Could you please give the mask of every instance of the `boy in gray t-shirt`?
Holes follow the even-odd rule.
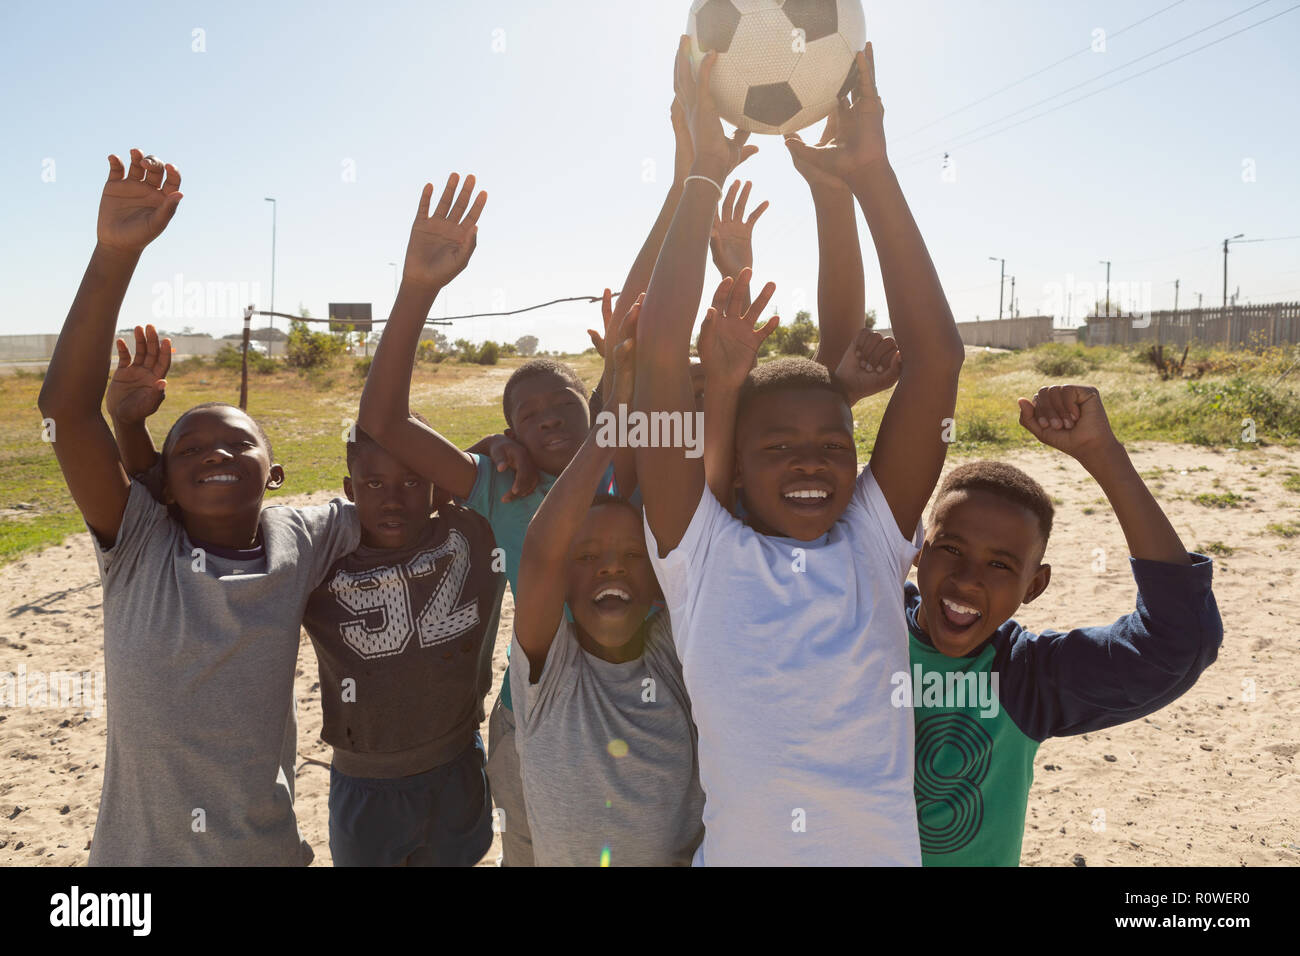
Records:
[[[261,514],[259,545],[241,552],[196,543],[139,482],[134,482],[114,546],[96,548],[104,594],[104,642],[108,701],[108,740],[100,807],[89,861],[91,865],[306,865],[314,853],[297,830],[293,807],[297,729],[293,692],[300,624],[309,593],[333,561],[357,547],[359,532],[354,506],[342,501],[311,508],[268,507]]]
[[[689,865],[703,834],[703,796],[698,777],[695,731],[666,613],[646,618],[659,592],[647,551],[639,511],[624,500],[601,494],[591,501],[616,449],[602,446],[594,429],[549,492],[530,523],[523,545],[517,595],[511,681],[525,799],[537,865]],[[607,345],[607,362],[615,366],[611,400],[614,405],[630,402],[633,336],[640,302]],[[566,602],[574,620],[565,619]]]
[[[312,854],[298,833],[292,807],[296,729],[292,685],[303,609],[310,591],[330,565],[360,542],[355,509],[340,501],[320,509],[262,508],[265,491],[282,487],[284,474],[261,427],[242,410],[218,403],[199,404],[179,417],[168,434],[154,472],[158,498],[128,476],[101,407],[119,308],[142,252],[166,227],[181,202],[179,170],[132,149],[129,167],[112,155],[99,209],[96,246],[63,328],[38,398],[44,426],[73,499],[96,540],[104,595],[108,730],[103,794],[89,862],[101,865],[290,865],[308,863]],[[152,462],[156,456],[144,422],[162,403],[171,348],[151,329],[137,330],[134,362],[123,342],[106,402],[133,459]]]

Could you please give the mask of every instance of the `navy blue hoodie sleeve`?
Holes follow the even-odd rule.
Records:
[[[1109,625],[1033,634],[1011,621],[995,640],[1001,644],[993,666],[1000,675],[1000,697],[1008,715],[1027,736],[1040,741],[1053,736],[1075,735],[1117,725],[1155,712],[1186,692],[1216,658],[1223,637],[1222,622],[1212,590],[1212,559],[1192,553],[1190,566],[1129,558],[1138,589],[1136,610]]]

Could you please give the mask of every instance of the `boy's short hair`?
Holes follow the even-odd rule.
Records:
[[[625,508],[635,517],[639,524],[642,520],[642,511],[626,498],[606,493],[599,493],[594,497],[591,508],[609,505]]]
[[[945,497],[956,492],[974,490],[985,491],[1026,509],[1037,517],[1044,549],[1049,541],[1054,519],[1054,507],[1050,498],[1040,484],[1025,472],[1007,463],[991,460],[982,460],[962,465],[952,471],[940,485],[931,514],[931,520]]]
[[[368,433],[356,424],[346,444],[346,450],[345,454],[347,466],[350,473],[358,456],[366,446],[383,449],[381,445]],[[431,427],[427,419],[421,414],[417,412],[410,412],[409,417]]]
[[[837,396],[849,405],[849,397],[841,384],[834,378],[826,367],[815,361],[799,358],[784,358],[757,367],[750,372],[740,390],[737,401],[736,422],[740,422],[749,405],[759,396],[780,391],[806,389],[826,391]]]
[[[503,394],[503,410],[508,426],[513,427],[512,396],[515,389],[524,381],[542,375],[553,375],[575,389],[578,394],[586,398],[587,393],[585,385],[574,369],[564,363],[545,358],[538,358],[529,361],[515,370],[507,382]]]

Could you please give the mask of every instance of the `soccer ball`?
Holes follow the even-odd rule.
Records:
[[[713,49],[720,53],[713,73],[712,90],[720,115],[731,124],[754,133],[789,134],[805,128],[828,116],[838,100],[857,84],[856,53],[864,48],[866,37],[865,15],[860,0],[693,0],[686,31],[691,39],[692,64],[697,74],[704,56]]]

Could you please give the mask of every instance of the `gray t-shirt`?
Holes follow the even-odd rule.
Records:
[[[339,557],[357,547],[361,534],[354,507],[341,500],[313,508],[268,507],[260,521],[264,557],[242,561],[196,548],[181,525],[135,480],[113,548],[96,547],[103,589],[108,732],[103,788],[89,863],[95,865],[306,865],[314,855],[298,830],[293,810],[297,726],[293,690],[302,616],[310,591]]]
[[[537,866],[687,866],[702,838],[704,796],[699,783],[695,730],[666,611],[660,612],[646,626],[644,654],[637,659],[617,665],[592,656],[579,646],[572,622],[562,621],[537,684],[530,683],[528,656],[513,638],[511,683],[525,798]]]

